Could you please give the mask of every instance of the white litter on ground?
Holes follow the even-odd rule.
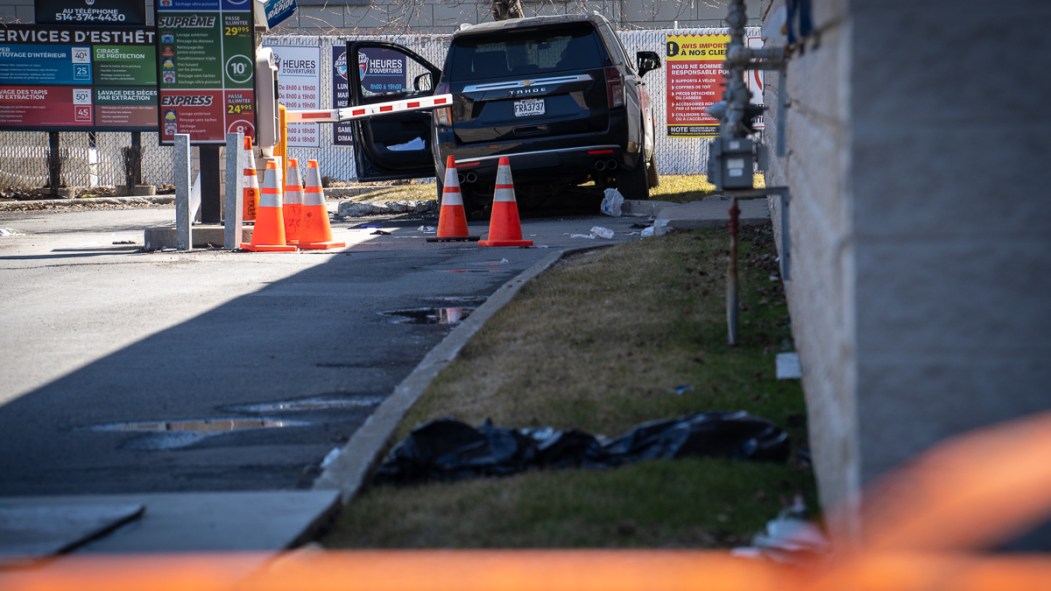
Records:
[[[787,353],[779,353],[776,357],[776,376],[778,380],[801,379],[801,366],[797,352],[789,352]]]

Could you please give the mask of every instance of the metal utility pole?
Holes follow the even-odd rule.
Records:
[[[746,71],[755,69],[784,70],[786,54],[783,48],[757,49],[748,48],[745,41],[745,28],[747,16],[744,0],[731,0],[726,21],[730,29],[730,41],[727,46],[724,65],[726,85],[722,101],[712,106],[707,112],[720,120],[719,134],[712,142],[709,155],[708,180],[733,200],[729,211],[730,257],[727,270],[726,308],[729,346],[736,345],[738,338],[737,322],[739,302],[737,259],[739,216],[738,199],[765,198],[771,195],[780,195],[782,207],[782,278],[788,280],[787,251],[787,237],[788,187],[771,187],[755,190],[754,183],[758,146],[751,136],[755,132],[752,121],[764,112],[764,107],[750,104],[751,94],[745,81]]]

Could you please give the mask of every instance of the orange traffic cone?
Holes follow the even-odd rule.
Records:
[[[299,172],[297,159],[289,158],[288,163],[287,176],[284,183],[283,206],[285,234],[289,244],[297,244],[301,228],[303,203],[301,178]]]
[[[243,170],[243,221],[250,222],[255,220],[259,201],[259,187],[253,150],[251,137],[244,137],[244,148],[246,151],[246,161]]]
[[[508,157],[501,157],[499,161],[490,224],[489,239],[478,242],[480,246],[530,246],[534,243],[530,240],[523,240],[521,226],[515,198],[513,182]]]
[[[295,252],[297,247],[286,244],[281,191],[278,180],[277,162],[270,160],[267,165],[264,177],[264,185],[261,191],[259,206],[251,243],[247,245],[243,243],[239,246],[244,250],[260,252]]]
[[[302,212],[302,225],[300,232],[298,245],[299,249],[314,250],[320,250],[334,248],[342,248],[346,246],[346,242],[334,242],[324,197],[317,160],[308,160],[306,172],[306,186],[304,192],[304,202]]]
[[[436,237],[426,239],[430,242],[443,241],[479,241],[479,236],[469,236],[464,205],[455,164],[454,156],[450,155],[447,160],[439,218],[439,223]]]

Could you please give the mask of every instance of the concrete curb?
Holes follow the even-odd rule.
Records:
[[[159,195],[153,196],[101,197],[96,197],[72,199],[20,200],[0,201],[0,211],[14,211],[57,208],[65,208],[88,205],[169,205],[174,203],[174,195]]]
[[[636,217],[657,217],[664,208],[675,205],[674,203],[666,201],[654,200],[625,200],[622,206],[622,215]]]
[[[467,318],[428,353],[408,377],[402,381],[357,431],[332,463],[314,483],[313,490],[338,490],[343,504],[347,504],[361,488],[393,431],[429,385],[446,366],[455,359],[460,351],[494,314],[510,302],[523,286],[567,255],[612,246],[602,245],[560,250],[551,253],[503,285]]]

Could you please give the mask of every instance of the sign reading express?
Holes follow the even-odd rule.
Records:
[[[157,70],[159,74],[160,103],[159,114],[161,144],[172,144],[176,133],[189,134],[193,144],[225,143],[225,134],[241,132],[250,137],[255,136],[254,53],[252,27],[252,0],[157,0]]]
[[[0,33],[0,129],[11,130],[36,129],[50,131],[77,130],[127,131],[151,131],[156,129],[157,111],[154,30],[129,28],[89,29],[8,25]]]

